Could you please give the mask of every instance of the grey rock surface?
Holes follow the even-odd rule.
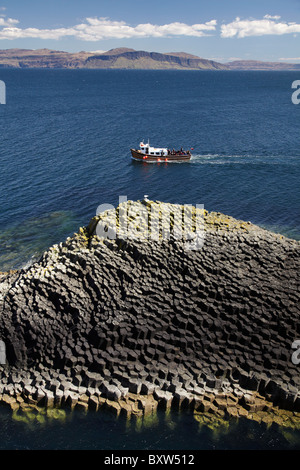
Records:
[[[299,365],[292,363],[292,343],[300,337],[299,308],[300,243],[218,213],[205,213],[205,241],[201,250],[185,251],[183,242],[175,239],[155,241],[151,240],[100,239],[94,234],[98,219],[64,242],[52,247],[33,265],[18,273],[2,275],[0,281],[0,339],[5,342],[8,367],[2,368],[2,379],[15,384],[21,372],[31,378],[26,384],[28,395],[34,385],[44,391],[46,401],[52,402],[58,389],[69,393],[68,402],[75,403],[78,386],[96,390],[113,400],[129,393],[159,396],[168,407],[171,394],[178,403],[187,402],[205,390],[226,390],[230,392],[235,388],[256,391],[283,407],[299,410]]]

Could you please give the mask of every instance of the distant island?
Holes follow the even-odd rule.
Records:
[[[280,62],[268,62],[252,60],[235,60],[237,61],[230,62],[225,65],[231,70],[300,70],[300,64],[295,64]]]
[[[207,59],[201,58],[195,55],[183,52],[171,52],[163,53],[142,51],[126,48],[117,48],[104,52],[87,52],[83,51],[74,53],[45,49],[29,50],[31,49],[12,49],[0,50],[0,68],[36,68],[81,69],[85,68],[90,69],[139,69],[164,70],[168,69],[187,70],[300,70],[300,64],[293,64],[281,62],[265,62],[253,60],[238,60],[226,63],[222,63]]]

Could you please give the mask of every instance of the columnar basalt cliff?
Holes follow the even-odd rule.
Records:
[[[299,367],[292,359],[292,344],[300,336],[299,301],[300,243],[262,229],[248,222],[239,221],[219,213],[203,211],[205,235],[203,246],[196,250],[186,249],[186,242],[173,236],[168,239],[128,239],[117,231],[122,222],[120,208],[111,210],[92,219],[89,225],[62,243],[51,247],[37,262],[25,270],[3,274],[0,280],[0,339],[5,342],[7,363],[1,367],[0,393],[2,401],[17,409],[23,401],[49,406],[65,406],[98,409],[102,404],[127,415],[152,413],[158,407],[190,407],[195,413],[208,412],[218,415],[245,416],[266,421],[274,410],[289,414],[290,422],[300,424]],[[145,226],[138,217],[137,202],[129,201],[121,209],[128,212],[130,224],[136,223],[137,233],[146,234],[152,217]],[[156,207],[161,217],[180,207],[159,202],[143,201],[146,210]],[[99,237],[99,223],[113,233],[117,230],[116,238]],[[200,209],[192,209],[194,217]]]

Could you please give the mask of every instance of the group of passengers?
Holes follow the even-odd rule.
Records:
[[[186,151],[185,152],[181,146],[181,149],[177,151],[176,152],[173,148],[172,150],[168,149],[168,155],[190,155],[190,151],[188,150]]]

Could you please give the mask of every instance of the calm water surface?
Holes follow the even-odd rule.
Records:
[[[84,225],[95,215],[97,206],[103,203],[117,204],[121,194],[131,199],[140,199],[147,193],[150,198],[175,203],[204,204],[205,209],[219,211],[257,224],[300,240],[300,165],[299,160],[300,106],[293,105],[291,99],[291,84],[298,77],[296,72],[125,71],[117,70],[2,70],[0,78],[6,82],[7,104],[0,107],[0,223],[0,269],[4,270],[28,262],[32,256],[77,230],[79,225]],[[138,145],[141,139],[149,139],[154,146],[194,148],[192,161],[186,163],[160,164],[153,165],[131,161],[130,148]]]
[[[7,104],[0,108],[0,271],[25,266],[52,244],[62,241],[95,215],[98,205],[105,203],[117,205],[119,196],[125,195],[130,199],[138,199],[148,194],[149,198],[174,203],[204,204],[205,209],[223,212],[234,217],[252,222],[300,241],[300,146],[300,107],[291,103],[291,83],[300,77],[298,72],[241,72],[81,70],[1,70],[0,79],[6,82]],[[145,448],[149,449],[248,448],[300,448],[298,434],[241,421],[239,425],[230,425],[223,434],[198,425],[191,417],[174,416],[170,422],[161,417],[158,421],[138,430],[106,415],[72,415],[61,421],[47,419],[43,424],[35,421],[30,424],[13,420],[5,410],[0,409],[1,448]],[[192,161],[185,163],[151,165],[130,160],[130,148],[149,138],[154,146],[194,148]]]
[[[37,450],[133,450],[256,450],[300,450],[300,431],[293,431],[272,425],[271,428],[242,418],[239,422],[233,421],[222,421],[216,426],[201,425],[191,414],[174,412],[167,414],[160,412],[155,417],[149,418],[143,422],[133,421],[127,423],[125,419],[112,417],[109,412],[89,412],[85,414],[81,412],[70,412],[62,411],[60,416],[43,415],[38,418],[31,415],[13,418],[8,410],[0,409],[0,449]]]

